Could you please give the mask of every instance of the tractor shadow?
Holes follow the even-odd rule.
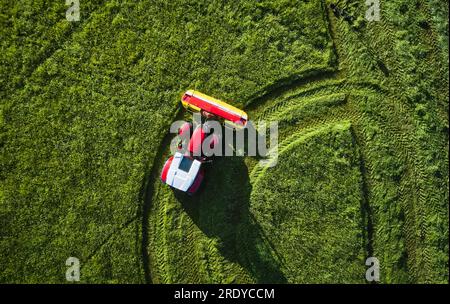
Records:
[[[194,222],[208,237],[219,239],[219,251],[227,260],[238,263],[252,275],[258,283],[287,283],[286,279],[280,270],[280,258],[265,236],[262,230],[250,212],[250,196],[252,188],[250,182],[247,168],[242,157],[217,157],[212,164],[206,164],[205,180],[196,195],[191,196],[175,191],[175,196],[184,209]]]

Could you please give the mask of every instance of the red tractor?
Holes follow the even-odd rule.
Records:
[[[204,169],[202,165],[211,159],[203,153],[202,149],[205,139],[209,138],[209,145],[212,150],[215,145],[219,145],[219,138],[214,134],[210,134],[210,128],[207,120],[206,123],[198,125],[193,131],[193,125],[188,122],[184,123],[177,133],[180,138],[189,140],[186,151],[183,154],[181,141],[178,146],[179,150],[165,162],[161,175],[161,181],[174,188],[192,195],[199,189],[204,177]],[[247,114],[244,112],[221,101],[208,96],[201,93],[190,90],[185,93],[182,98],[182,103],[185,108],[198,112],[208,119],[212,119],[225,120],[241,127],[245,127],[247,120]]]

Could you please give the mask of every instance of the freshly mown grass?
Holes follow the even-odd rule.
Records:
[[[351,132],[349,123],[325,126],[292,140],[280,153],[277,166],[263,170],[254,182],[251,197],[251,210],[264,233],[283,258],[280,269],[288,281],[294,283],[359,283],[364,282],[365,230],[367,223],[363,223],[364,201],[359,153]]]
[[[448,23],[431,17],[432,12],[446,10],[445,3],[438,7],[435,2],[419,1],[391,1],[383,6],[381,22],[366,23],[359,31],[344,22],[336,22],[337,36],[343,43],[336,43],[341,69],[347,69],[347,63],[354,63],[345,73],[354,77],[362,75],[371,77],[386,89],[387,96],[370,98],[358,107],[372,120],[365,123],[363,132],[370,136],[362,143],[368,146],[367,154],[371,154],[372,161],[376,167],[369,168],[368,177],[370,185],[384,180],[385,185],[374,187],[369,193],[374,215],[374,254],[383,257],[382,267],[385,273],[384,282],[448,282],[448,230],[448,192],[448,62],[441,54],[449,48],[436,44],[444,32],[434,30]],[[358,14],[363,14],[365,9],[361,4]],[[355,49],[351,46],[358,45],[365,46]]]
[[[81,1],[81,22],[66,22],[64,1],[1,1],[1,28],[0,76],[1,120],[1,197],[0,282],[65,283],[65,260],[70,256],[79,257],[82,269],[81,282],[137,283],[146,281],[141,249],[143,193],[161,141],[177,112],[180,94],[188,88],[195,88],[240,106],[247,104],[253,98],[290,80],[332,68],[335,60],[320,1],[294,3],[289,1],[177,1]],[[230,281],[229,277],[215,273],[207,281]],[[195,269],[175,273],[170,281],[183,281],[182,273]],[[168,251],[166,255],[178,255],[178,251]],[[207,241],[196,246],[211,246]],[[166,269],[177,269],[169,263]],[[190,217],[182,216],[187,223]]]

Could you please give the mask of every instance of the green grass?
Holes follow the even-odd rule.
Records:
[[[115,1],[83,3],[80,23],[66,22],[64,1],[55,1],[50,7],[43,2],[18,2],[2,2],[2,13],[1,92],[2,191],[1,216],[3,227],[0,249],[2,258],[0,280],[6,282],[64,282],[65,261],[68,256],[79,256],[83,268],[83,282],[144,282],[144,274],[140,251],[143,190],[160,143],[174,117],[182,90],[193,87],[241,105],[264,90],[293,77],[327,68],[333,60],[329,38],[320,8],[311,3],[292,4],[286,1],[236,2],[161,1],[136,3]]]
[[[282,256],[281,271],[289,283],[364,283],[365,240],[367,236],[365,230],[367,223],[363,222],[364,201],[359,152],[351,132],[351,125],[347,124],[325,126],[299,137],[288,144],[280,153],[277,166],[263,170],[254,182],[251,197],[251,210],[268,239],[276,250]]]
[[[353,282],[364,283],[365,257],[374,256],[380,259],[382,283],[448,283],[448,1],[423,0],[382,2],[381,22],[366,22],[364,1],[338,0],[358,21],[350,23],[336,16],[327,8],[330,1],[188,1],[81,1],[81,22],[66,22],[64,1],[4,1],[0,2],[0,161],[0,282],[31,283],[65,283],[66,259],[73,255],[81,260],[81,283],[138,283]],[[218,158],[207,170],[207,179],[198,196],[186,197],[173,192],[156,178],[168,154],[168,126],[179,117],[179,95],[192,87],[246,109],[251,119],[279,120],[281,156],[276,167],[265,170],[253,157]]]

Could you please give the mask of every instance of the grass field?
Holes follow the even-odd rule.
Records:
[[[1,0],[0,5],[0,98],[1,160],[0,181],[0,283],[64,283],[67,257],[80,258],[82,283],[245,283],[249,282],[300,283],[365,283],[366,258],[373,256],[380,260],[382,283],[448,283],[448,150],[449,72],[448,59],[448,0],[382,1],[380,21],[366,22],[364,1],[346,0],[336,1],[354,17],[352,22],[336,16],[329,7],[330,0],[291,1],[287,0],[235,1],[174,0],[170,1],[80,1],[81,19],[77,22],[67,22],[65,1]],[[207,178],[198,195],[189,197],[176,193],[160,182],[158,176],[169,153],[169,126],[175,119],[188,118],[179,108],[180,93],[191,87],[243,108],[252,120],[279,121],[279,163],[272,168],[262,167],[254,157],[227,157],[218,159],[207,167]]]

